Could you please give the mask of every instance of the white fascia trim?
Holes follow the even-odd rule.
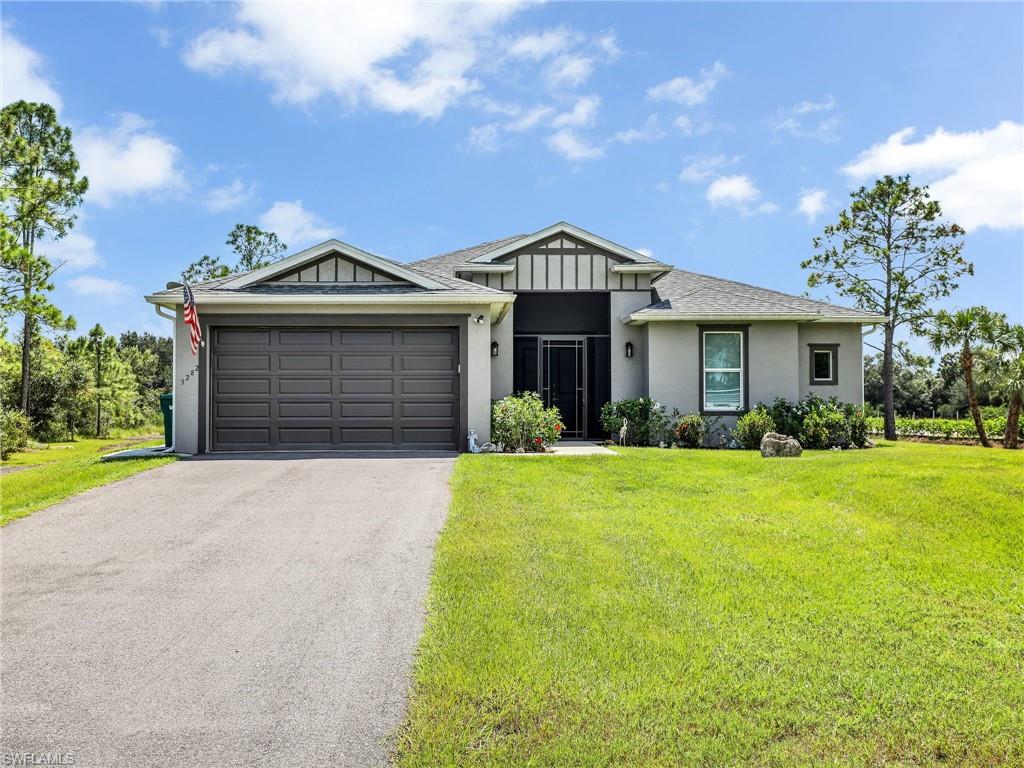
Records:
[[[380,271],[388,273],[421,287],[436,290],[445,290],[447,286],[391,261],[362,250],[354,246],[335,239],[332,239],[307,249],[267,266],[241,276],[220,285],[219,288],[232,289],[243,288],[256,283],[265,281],[332,252],[336,252]]]
[[[219,305],[271,304],[292,305],[329,304],[342,305],[364,305],[369,304],[385,306],[390,305],[425,304],[511,304],[515,298],[514,294],[502,293],[431,293],[408,296],[392,296],[388,297],[377,295],[340,296],[335,295],[281,296],[247,294],[205,297],[200,294],[196,299],[200,311],[204,306]],[[146,295],[145,300],[150,303],[168,307],[178,306],[184,302],[181,296],[155,295]]]
[[[614,263],[609,266],[609,271],[615,273],[639,274],[656,273],[662,273],[671,271],[672,267],[664,264],[653,262],[655,263]]]
[[[475,257],[469,261],[473,263],[488,263],[535,241],[561,233],[565,233],[634,262],[641,263],[657,263],[652,259],[638,252],[613,242],[587,231],[566,222],[560,222],[539,231],[521,238],[498,248]]]
[[[457,265],[454,270],[457,273],[512,273],[516,268],[514,264],[500,263],[485,263],[477,264],[469,263],[467,264]]]
[[[636,313],[624,316],[621,321],[628,324],[639,325],[652,322],[724,322],[789,321],[824,323],[853,323],[868,324],[880,322],[874,315],[838,317],[840,316],[818,317],[805,314],[738,315],[678,314],[646,315]]]

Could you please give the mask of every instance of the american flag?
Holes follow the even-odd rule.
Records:
[[[196,355],[199,347],[203,345],[202,334],[193,293],[189,285],[186,282],[183,286],[184,301],[183,314],[184,323],[190,328],[190,343],[192,354]]]

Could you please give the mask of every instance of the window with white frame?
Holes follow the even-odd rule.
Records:
[[[809,346],[810,356],[810,385],[838,385],[838,345],[832,344],[813,344]]]
[[[743,373],[744,359],[743,330],[704,330],[702,334],[703,386],[703,411],[739,411],[744,407],[744,377]]]

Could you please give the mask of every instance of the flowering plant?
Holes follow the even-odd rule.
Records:
[[[541,450],[557,442],[565,428],[557,408],[545,408],[539,396],[532,392],[525,392],[520,394],[509,396],[495,402],[492,407],[492,432],[491,439],[506,452]]]

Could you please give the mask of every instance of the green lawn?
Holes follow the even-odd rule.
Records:
[[[102,463],[98,460],[103,455],[119,449],[162,444],[162,440],[143,440],[120,437],[108,439],[84,439],[72,442],[48,444],[46,448],[12,454],[2,465],[27,467],[0,475],[0,526],[88,489],[115,481],[139,472],[174,460],[173,458],[137,459]]]
[[[1023,765],[1024,746],[1024,453],[955,446],[899,443],[866,451],[810,452],[798,459],[763,460],[756,452],[626,449],[620,458],[462,456],[453,475],[453,507],[437,548],[427,626],[418,651],[410,709],[395,746],[397,766],[620,766]]]

